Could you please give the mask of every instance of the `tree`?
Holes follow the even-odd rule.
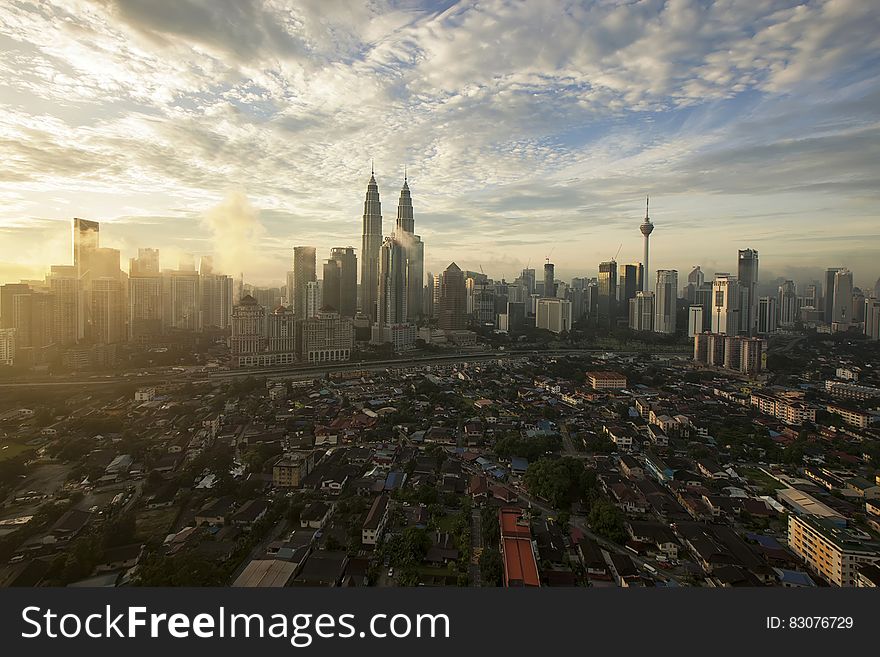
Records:
[[[503,564],[500,552],[495,548],[489,547],[484,549],[479,559],[480,573],[483,585],[501,586],[503,582]]]
[[[605,498],[598,498],[593,502],[588,519],[591,527],[596,533],[616,543],[624,543],[627,535],[624,524],[624,515],[615,505]]]

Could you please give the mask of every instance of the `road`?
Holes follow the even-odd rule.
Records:
[[[259,542],[242,561],[235,570],[229,581],[230,586],[237,579],[252,560],[264,557],[267,546],[272,542],[278,539],[281,535],[288,527],[288,522],[286,518],[281,518],[272,528],[264,539]]]
[[[482,539],[481,516],[480,509],[474,508],[471,513],[471,545],[472,559],[469,568],[469,577],[472,586],[477,587],[482,586],[481,573],[479,563],[479,556],[482,551]]]
[[[591,530],[582,516],[572,515],[570,519],[570,525],[574,526],[587,537],[595,541],[603,548],[630,557],[635,564],[651,573],[647,566],[650,566],[660,576],[673,581],[677,581],[667,573],[663,573],[656,564],[642,558],[626,548],[604,538]],[[518,495],[521,500],[540,510],[546,515],[555,516],[558,512],[544,503],[524,493],[518,491]]]
[[[140,385],[226,380],[250,376],[272,378],[321,378],[333,372],[356,371],[375,372],[428,365],[446,365],[504,359],[513,359],[533,356],[556,357],[586,355],[601,353],[629,354],[638,353],[654,353],[645,351],[597,349],[569,349],[548,351],[529,350],[521,351],[490,351],[424,356],[402,359],[357,362],[351,361],[335,364],[323,364],[319,366],[301,366],[270,368],[246,368],[222,371],[199,371],[197,367],[184,372],[164,372],[138,376],[113,375],[35,379],[31,378],[0,382],[0,388],[30,388],[100,386],[110,386],[122,383],[134,383]],[[657,353],[674,354],[680,352],[658,351]]]

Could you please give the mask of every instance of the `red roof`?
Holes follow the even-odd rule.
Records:
[[[529,586],[540,587],[540,582],[537,566],[529,539],[517,538],[502,538],[502,547],[505,569],[505,586]]]
[[[499,510],[499,523],[501,536],[505,538],[509,537],[514,538],[530,538],[530,529],[527,523],[522,520],[522,510],[517,508],[503,508]]]

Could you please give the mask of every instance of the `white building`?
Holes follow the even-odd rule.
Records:
[[[321,311],[316,317],[308,319],[302,324],[302,358],[309,363],[314,363],[338,361],[345,361],[350,358],[354,343],[354,333],[353,322],[347,318],[341,318],[338,313]]]
[[[547,297],[538,299],[536,311],[536,327],[540,329],[545,329],[557,334],[570,331],[572,323],[572,306],[570,301],[564,299]]]
[[[10,366],[14,365],[16,344],[15,339],[15,328],[4,328],[0,330],[0,365]]]
[[[711,323],[712,333],[730,335],[737,335],[740,324],[739,318],[741,295],[736,277],[726,273],[718,273],[713,281],[712,298],[712,319]]]
[[[657,270],[655,302],[655,310],[654,331],[659,333],[672,334],[676,332],[676,308],[678,284],[677,270]]]

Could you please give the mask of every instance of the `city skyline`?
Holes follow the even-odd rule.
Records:
[[[407,171],[418,232],[425,243],[425,271],[442,272],[450,263],[511,281],[527,265],[538,269],[552,250],[557,281],[591,274],[620,248],[618,262],[640,261],[643,197],[651,195],[651,280],[658,269],[735,271],[735,249],[752,247],[761,253],[761,284],[782,276],[802,284],[822,279],[827,267],[846,266],[854,273],[854,286],[872,287],[880,272],[876,255],[878,111],[876,75],[870,65],[880,52],[876,16],[866,2],[756,3],[733,7],[680,2],[628,6],[485,3],[477,7],[379,4],[362,9],[304,5],[288,12],[264,4],[176,3],[174,9],[147,12],[135,1],[59,2],[4,7],[0,15],[8,66],[0,70],[0,149],[7,164],[0,175],[0,282],[41,277],[51,264],[71,262],[70,221],[74,216],[101,222],[103,243],[132,258],[139,247],[159,248],[165,267],[183,253],[214,254],[219,271],[260,283],[283,282],[293,245],[313,245],[324,259],[335,246],[360,246],[361,200],[371,158],[375,158],[379,191],[394,200]],[[463,43],[490,43],[499,54],[490,63]]]

